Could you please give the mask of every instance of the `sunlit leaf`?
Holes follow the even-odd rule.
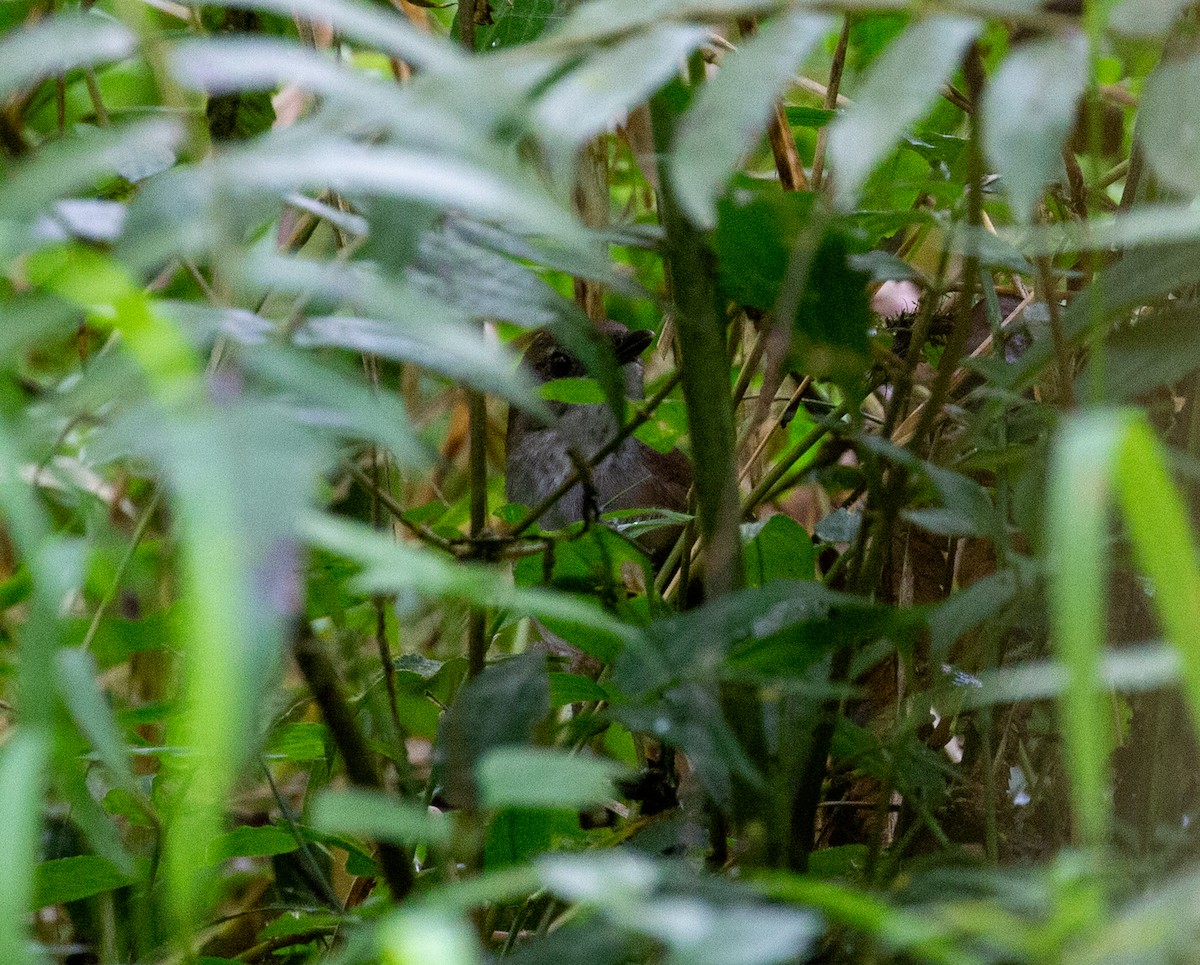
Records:
[[[467,921],[440,908],[424,907],[397,913],[381,922],[378,931],[378,944],[386,965],[477,965],[482,959],[474,933]]]

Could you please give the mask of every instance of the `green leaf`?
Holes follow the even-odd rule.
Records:
[[[451,841],[451,827],[445,816],[390,795],[358,788],[323,792],[314,805],[312,820],[318,829],[326,833],[355,836],[400,844],[420,842],[443,846]]]
[[[7,870],[0,877],[0,960],[20,965],[35,961],[30,954],[29,914],[33,907],[34,893],[34,871],[37,861],[42,810],[42,792],[48,757],[48,740],[36,730],[19,727],[0,753],[0,865]]]
[[[93,15],[63,14],[13,32],[0,41],[0,101],[22,88],[37,83],[47,76],[63,73],[73,68],[124,58],[134,51],[135,38],[123,25],[111,19]]]
[[[1067,34],[1024,43],[1011,52],[989,83],[984,95],[982,113],[986,151],[1004,180],[1016,218],[1028,223],[1047,183],[1055,179],[1062,170],[1061,146],[1075,125],[1077,107],[1089,77],[1089,44],[1082,31]]]
[[[723,60],[717,75],[701,87],[694,102],[682,119],[676,135],[670,173],[677,200],[691,220],[702,228],[714,227],[717,217],[716,198],[722,193],[735,167],[761,134],[774,110],[775,101],[818,40],[831,29],[832,19],[807,12],[787,12],[768,23]]]
[[[1200,368],[1200,320],[1196,307],[1188,306],[1179,309],[1168,309],[1140,314],[1130,323],[1119,328],[1109,337],[1104,350],[1102,372],[1105,398],[1117,402],[1131,401],[1152,389],[1173,384]],[[1078,379],[1077,391],[1084,391],[1092,385],[1093,373],[1090,367]]]
[[[606,690],[590,678],[582,675],[560,672],[551,672],[549,676],[550,688],[550,703],[552,708],[558,708],[576,703],[604,701],[609,699],[610,695]]]
[[[839,115],[837,111],[818,108],[789,105],[784,106],[789,125],[796,127],[817,128],[825,127]]]
[[[477,31],[477,42],[481,50],[500,50],[520,46],[536,39],[554,22],[562,18],[571,5],[564,0],[512,0],[494,7],[494,23],[491,27]]]
[[[489,871],[525,865],[535,856],[552,850],[557,842],[561,847],[569,838],[581,839],[583,835],[575,812],[555,810],[507,809],[494,814],[488,824],[484,845],[484,868]]]
[[[791,518],[781,513],[772,516],[766,521],[751,525],[753,532],[745,547],[745,568],[749,585],[760,586],[775,580],[812,580],[815,574],[815,551],[810,534]],[[748,527],[743,525],[743,535],[747,533]]]
[[[133,879],[121,873],[110,861],[94,855],[80,855],[67,858],[45,861],[37,866],[34,880],[35,886],[34,907],[41,908],[79,900],[131,884]]]
[[[456,561],[395,542],[366,527],[347,523],[328,516],[310,516],[303,525],[304,534],[314,543],[362,564],[363,570],[354,578],[354,586],[363,594],[390,593],[408,589],[433,598],[458,600],[482,607],[502,607],[519,614],[555,621],[558,626],[577,627],[591,632],[589,636],[603,652],[593,654],[608,661],[626,643],[640,639],[638,630],[617,620],[596,605],[573,596],[532,588],[514,587],[499,571],[480,565]]]
[[[263,751],[268,756],[276,756],[294,763],[300,763],[321,760],[327,757],[327,732],[324,724],[306,723],[291,723],[279,728],[272,736]]]
[[[625,770],[619,764],[599,758],[547,749],[524,747],[501,747],[488,752],[477,764],[476,777],[483,808],[496,810],[507,808],[561,809],[575,810],[606,801],[614,796],[613,780]]]
[[[830,128],[829,155],[836,174],[836,196],[840,207],[851,208],[862,184],[873,170],[890,152],[906,131],[926,114],[940,87],[951,79],[969,45],[981,31],[977,21],[951,16],[933,16],[911,25],[872,66],[854,103]]]
[[[1015,599],[1018,589],[1016,574],[1013,570],[1005,569],[984,577],[969,587],[953,594],[932,609],[928,618],[930,637],[929,649],[932,663],[938,666],[948,661],[954,644],[967,632],[985,621],[994,619]]]
[[[905,510],[902,515],[908,521],[928,531],[939,535],[989,537],[996,535],[997,520],[991,500],[986,490],[973,480],[963,475],[930,463],[922,463],[922,470],[934,487],[941,503],[940,507]]]
[[[539,396],[544,400],[575,404],[597,404],[606,402],[605,394],[596,381],[590,378],[577,377],[558,379],[542,384],[538,390]]]
[[[478,763],[488,752],[497,748],[528,743],[533,737],[535,729],[549,712],[550,702],[544,655],[531,653],[490,666],[460,689],[452,706],[444,717],[439,743],[444,756],[445,777],[444,783],[448,799],[457,807],[478,807],[480,789],[476,781]]]
[[[825,234],[811,259],[804,291],[797,307],[792,344],[793,361],[815,377],[825,377],[839,383],[845,391],[857,393],[870,351],[868,331],[872,318],[867,290],[869,276],[849,264],[850,240],[844,232],[834,229]]]
[[[813,204],[813,195],[800,192],[784,192],[773,186],[743,184],[742,179],[735,179],[736,189],[718,202],[719,216],[714,241],[718,259],[718,279],[723,295],[741,304],[766,310],[773,309],[779,297],[782,278],[787,270],[794,241],[809,225]]]
[[[57,656],[58,682],[63,699],[78,724],[117,783],[125,790],[140,797],[140,789],[135,780],[129,763],[128,748],[120,736],[110,707],[96,680],[96,668],[89,654],[79,650],[62,650]]]
[[[271,856],[290,853],[298,849],[299,845],[294,836],[287,830],[271,825],[265,825],[260,827],[243,826],[214,838],[209,844],[207,850],[207,862],[215,865],[232,857],[256,857]]]
[[[1185,59],[1166,61],[1160,64],[1147,80],[1142,94],[1138,122],[1138,134],[1147,160],[1164,183],[1192,195],[1200,192],[1200,131],[1193,122],[1200,108],[1200,54]]]
[[[533,108],[533,120],[557,145],[558,152],[564,155],[647,99],[677,72],[679,62],[704,41],[708,32],[703,26],[668,24],[658,25],[621,43],[602,49],[548,89]]]

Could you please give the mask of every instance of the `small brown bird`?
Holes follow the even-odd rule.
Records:
[[[570,451],[588,460],[616,435],[619,427],[608,405],[550,402],[558,423],[549,426],[535,417],[513,408],[509,412],[506,467],[506,494],[509,501],[533,507],[556,488],[576,469]],[[592,469],[592,483],[598,511],[647,508],[685,511],[692,475],[689,459],[676,449],[665,455],[632,437]],[[611,340],[618,363],[623,367],[627,398],[644,399],[643,365],[638,357],[653,339],[651,331],[630,330],[615,321],[603,321],[596,327]],[[587,375],[583,365],[545,330],[535,336],[525,354],[524,363],[540,382]],[[550,530],[585,518],[585,491],[577,484],[542,517],[541,524]],[[679,531],[675,526],[648,531],[638,542],[654,556],[668,551]]]

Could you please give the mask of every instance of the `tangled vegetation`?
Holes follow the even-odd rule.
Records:
[[[744,0],[231,0],[8,0],[0,6],[0,697],[0,962],[624,965],[771,965],[788,962],[1165,963],[1197,960],[1200,575],[1190,519],[1200,497],[1200,150],[1200,39],[1194,6],[1174,0],[949,0],[945,3]],[[505,413],[541,420],[586,404],[620,434],[584,453],[541,506],[507,501]],[[687,504],[607,512],[593,469],[633,436],[671,468]],[[646,398],[633,400],[605,318],[645,333]],[[568,359],[544,381],[517,362],[537,329],[551,332]],[[573,480],[583,519],[554,514]]]

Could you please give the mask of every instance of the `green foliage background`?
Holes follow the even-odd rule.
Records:
[[[1169,0],[1036,7],[1020,0],[929,4],[742,0],[478,0],[464,8],[341,0],[101,0],[83,5],[7,0],[0,12],[0,961],[445,963],[1144,962],[1192,962],[1200,925],[1195,725],[1200,721],[1200,578],[1192,532],[1200,441],[1196,283],[1200,282],[1200,60],[1194,7]],[[648,445],[688,450],[696,470],[693,511],[669,560],[655,568],[633,539],[649,522],[627,516],[544,534],[527,507],[504,505],[502,428],[505,405],[545,414],[547,399],[607,405]],[[646,401],[627,401],[612,349],[596,339],[580,293],[601,297],[607,316],[657,335]],[[590,375],[539,389],[517,363],[524,333],[549,327]],[[606,667],[598,677],[574,671],[530,645],[547,628]],[[916,282],[921,306],[889,319],[871,311],[881,282]]]

